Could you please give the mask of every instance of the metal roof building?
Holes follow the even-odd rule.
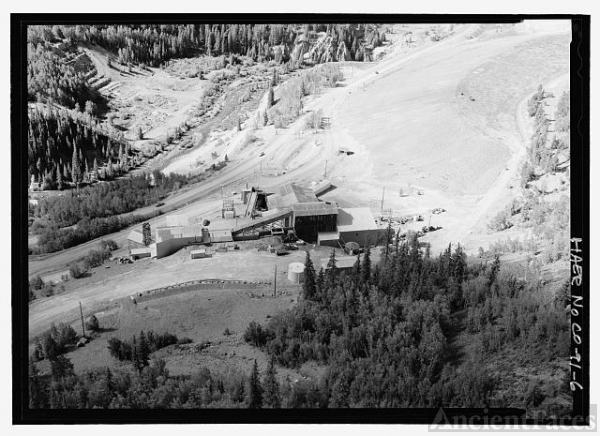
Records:
[[[136,230],[132,230],[127,237],[128,241],[132,242],[136,244],[144,244],[143,235],[142,233]]]
[[[292,205],[292,209],[296,217],[307,216],[334,215],[338,215],[338,210],[337,206],[331,203],[327,202],[320,202],[316,202],[297,204]]]
[[[308,188],[302,187],[293,183],[289,183],[281,187],[278,193],[267,196],[267,202],[270,209],[288,207],[302,203],[314,203],[319,201],[312,190]]]
[[[356,263],[358,257],[350,256],[343,256],[341,257],[336,257],[336,268],[341,270],[345,270],[352,269]],[[321,266],[324,270],[328,269],[329,258],[321,258]]]

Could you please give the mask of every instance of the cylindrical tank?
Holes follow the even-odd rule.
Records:
[[[305,268],[303,263],[299,262],[291,262],[288,267],[288,279],[295,283],[304,283],[304,270]]]
[[[202,242],[205,244],[210,244],[211,242],[210,234],[208,229],[207,227],[203,227],[201,230],[202,234]]]
[[[360,250],[360,247],[358,243],[354,242],[347,242],[345,245],[345,249],[346,253],[351,255],[358,254]]]

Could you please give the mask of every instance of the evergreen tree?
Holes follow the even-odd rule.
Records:
[[[146,337],[146,335],[143,330],[140,332],[138,344],[137,349],[138,356],[137,360],[140,367],[140,369],[145,367],[149,365],[150,346]]]
[[[80,164],[79,156],[77,151],[78,151],[76,146],[74,146],[73,153],[72,161],[71,170],[72,181],[78,186],[82,181],[82,174]]]
[[[325,280],[325,276],[323,268],[321,267],[317,275],[316,284],[316,291],[319,296],[319,300],[323,300],[322,295],[323,297],[323,291]]]
[[[58,355],[56,358],[50,361],[52,377],[54,380],[58,380],[63,377],[67,377],[73,374],[73,365],[69,359],[62,355]]]
[[[260,381],[260,377],[258,369],[257,361],[254,359],[254,364],[252,372],[250,379],[250,386],[249,395],[248,408],[254,409],[261,408],[263,403],[263,390]]]
[[[57,174],[57,186],[58,190],[63,190],[64,188],[63,176],[62,172],[59,167]]]
[[[107,178],[112,179],[114,175],[114,171],[112,161],[113,160],[109,158],[106,172]]]
[[[32,358],[30,358],[29,361],[29,408],[34,409],[43,408],[47,407],[48,396],[43,382],[39,376],[39,372]]]
[[[84,180],[89,183],[90,181],[91,176],[90,174],[89,167],[87,159],[85,161],[85,165]]]
[[[268,92],[267,107],[268,108],[272,107],[274,103],[274,92],[272,87],[270,87]]]
[[[324,290],[330,290],[334,288],[336,283],[337,271],[335,255],[335,251],[336,250],[332,249],[327,266],[327,269],[325,273]]]
[[[280,392],[279,385],[276,378],[276,372],[274,364],[274,359],[275,358],[271,357],[263,383],[264,387],[264,394],[263,398],[264,402],[264,406],[268,408],[281,408],[281,397]]]
[[[95,180],[99,180],[99,175],[98,166],[96,158],[94,158],[93,167],[93,173]]]
[[[312,261],[310,255],[308,251],[306,251],[305,265],[304,272],[304,281],[302,286],[304,299],[309,300],[313,300],[316,294],[316,275]]]
[[[131,357],[133,361],[133,366],[140,372],[142,368],[141,363],[139,360],[139,354],[136,336],[134,334],[132,341],[132,355]]]
[[[361,271],[362,269],[362,274],[361,281],[363,284],[368,286],[370,282],[371,274],[370,246],[369,248],[368,246],[364,254],[362,266]]]
[[[499,254],[496,254],[490,270],[489,277],[489,281],[490,285],[494,283],[496,279],[498,273],[500,269],[500,258]]]
[[[354,265],[353,272],[352,277],[353,275],[354,283],[360,283],[362,279],[361,268],[360,255],[357,255],[357,259]]]
[[[303,79],[300,83],[300,96],[301,98],[307,95],[305,84]]]
[[[54,360],[58,356],[60,351],[59,347],[52,334],[48,334],[44,336],[43,345],[43,353],[45,358],[49,360]]]

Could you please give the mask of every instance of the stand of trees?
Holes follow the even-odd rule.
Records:
[[[130,63],[151,65],[157,67],[171,59],[190,57],[205,54],[210,56],[229,55],[245,55],[258,62],[272,60],[278,63],[291,61],[302,62],[302,55],[308,51],[315,36],[321,32],[325,32],[329,38],[329,46],[326,52],[320,52],[312,59],[315,63],[342,60],[368,60],[369,49],[380,45],[385,38],[383,33],[380,34],[374,25],[364,24],[205,24],[160,25],[109,25],[41,26],[29,33],[29,42],[34,45],[49,41],[64,40],[69,44],[76,43],[86,43],[97,44],[115,53],[118,62],[124,64]],[[293,50],[295,45],[300,45],[300,50]]]
[[[53,196],[41,200],[36,207],[35,214],[38,218],[32,223],[32,230],[39,234],[37,252],[42,253],[58,251],[122,229],[130,225],[150,219],[160,214],[160,209],[146,214],[132,215],[121,215],[155,203],[163,199],[170,193],[189,183],[200,180],[198,175],[190,177],[176,174],[166,176],[156,170],[151,178],[149,175],[140,175],[82,188],[79,192],[71,191],[63,196]],[[64,228],[75,224],[77,228]]]
[[[74,108],[76,104],[83,108],[87,102],[102,98],[88,87],[83,71],[77,71],[73,62],[67,62],[65,51],[57,49],[51,42],[55,40],[42,29],[37,26],[28,27],[27,71],[28,101],[49,102],[54,102],[69,108]],[[73,50],[66,51],[74,55]]]
[[[29,110],[28,125],[28,169],[29,177],[34,176],[35,180],[43,184],[43,189],[64,189],[68,182],[78,184],[100,179],[112,179],[128,169],[135,162],[129,144],[114,138],[98,128],[97,121],[90,115],[74,115],[71,111],[63,109],[59,110],[52,107],[42,110],[38,106]],[[101,168],[106,162],[107,168]]]
[[[245,334],[246,341],[261,348],[283,366],[295,367],[312,360],[328,365],[327,373],[322,381],[324,404],[330,407],[473,407],[520,405],[521,397],[509,398],[496,393],[505,389],[502,379],[494,377],[488,368],[499,353],[510,350],[519,354],[524,361],[541,363],[569,355],[569,321],[562,304],[540,294],[538,282],[523,283],[508,271],[502,274],[498,257],[492,264],[467,267],[465,255],[460,245],[453,251],[449,248],[437,258],[432,258],[420,248],[417,238],[401,246],[387,259],[371,270],[368,254],[350,273],[339,273],[335,267],[335,255],[331,256],[329,270],[316,272],[307,257],[303,300],[295,307],[273,317],[265,328],[253,322]],[[468,375],[460,372],[450,362],[460,353],[450,341],[458,332],[471,337],[477,351],[469,354],[464,365],[470,368]],[[466,329],[459,320],[466,320]]]

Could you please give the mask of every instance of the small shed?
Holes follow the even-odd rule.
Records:
[[[211,230],[210,233],[210,241],[213,242],[232,242],[233,240],[232,233],[231,235],[231,230]]]
[[[191,258],[194,259],[205,258],[210,257],[212,256],[208,253],[207,253],[205,249],[199,249],[191,251]]]
[[[131,256],[135,258],[140,258],[151,257],[151,248],[149,247],[144,247],[142,248],[132,248],[130,251]]]
[[[336,257],[336,268],[341,271],[347,271],[352,270],[355,265],[357,261],[357,258],[353,256],[343,256],[339,257]],[[324,270],[330,269],[328,266],[329,258],[322,258],[321,261],[321,265]]]

